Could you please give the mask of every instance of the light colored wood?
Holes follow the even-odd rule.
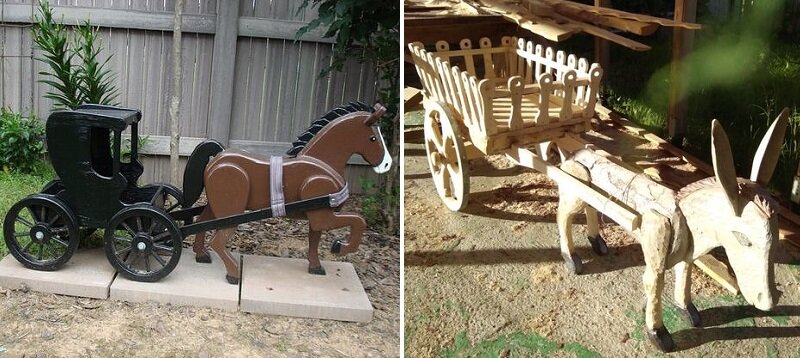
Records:
[[[687,81],[682,59],[692,50],[694,39],[694,32],[686,30],[680,27],[674,27],[673,32],[672,55],[669,91],[667,120],[668,134],[674,144],[681,145],[687,129],[686,117],[688,116],[687,90],[686,85]],[[674,18],[676,23],[693,22],[696,17],[697,0],[675,0]]]
[[[170,104],[170,174],[170,183],[176,184],[179,180],[179,149],[181,133],[180,116],[181,95],[183,87],[182,78],[182,32],[181,30],[184,0],[177,0],[175,4],[174,17],[173,40],[173,47],[172,51],[173,61],[173,92]]]
[[[639,228],[641,221],[640,216],[630,208],[622,205],[605,195],[597,189],[589,186],[558,168],[550,164],[545,162],[529,149],[518,147],[512,147],[506,154],[508,158],[518,165],[534,169],[546,175],[555,181],[559,186],[563,186],[568,188],[592,207],[597,208],[602,208],[605,215],[627,230],[632,231]]]
[[[712,123],[712,160],[716,178],[718,182],[724,190],[728,199],[727,204],[735,215],[739,215],[741,208],[738,201],[739,195],[739,190],[732,152],[727,135],[719,122],[715,119]]]
[[[754,155],[750,177],[750,180],[765,186],[769,183],[780,156],[783,143],[783,139],[785,135],[790,112],[789,107],[783,109],[777,118],[773,122],[767,131],[762,140]],[[779,141],[774,139],[776,138],[782,139]]]
[[[711,255],[703,255],[694,261],[695,265],[717,282],[724,288],[735,295],[739,293],[738,285],[736,280],[728,271],[728,266]]]
[[[447,208],[453,211],[463,210],[468,205],[469,185],[469,170],[466,151],[458,123],[458,115],[441,103],[427,101],[425,105],[424,127],[426,155],[432,177],[439,195]]]

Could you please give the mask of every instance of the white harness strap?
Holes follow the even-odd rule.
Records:
[[[270,192],[272,216],[275,217],[281,217],[286,215],[283,182],[283,156],[271,156],[270,161]]]

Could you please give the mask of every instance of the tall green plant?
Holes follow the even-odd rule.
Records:
[[[84,101],[88,103],[109,104],[113,104],[118,95],[118,91],[113,82],[110,71],[106,67],[112,56],[106,57],[104,61],[100,62],[99,58],[102,47],[102,42],[97,36],[97,28],[93,27],[87,19],[82,25],[77,28],[78,33],[81,40],[79,47],[75,49],[75,53],[81,60],[84,64],[80,68],[78,77],[80,81],[79,89]]]
[[[35,59],[48,65],[50,70],[38,72],[45,78],[38,81],[49,85],[56,91],[48,91],[45,97],[54,100],[56,104],[63,107],[74,108],[82,103],[82,96],[79,89],[80,85],[78,67],[73,67],[72,61],[76,53],[70,49],[67,27],[62,24],[54,21],[52,10],[48,1],[41,1],[33,28],[33,40],[42,52],[42,56]]]
[[[97,35],[97,28],[93,27],[88,20],[76,27],[74,33],[62,22],[56,22],[49,1],[40,2],[33,29],[33,40],[42,52],[41,56],[35,59],[48,65],[49,70],[38,72],[43,78],[38,81],[50,85],[53,89],[44,96],[55,101],[56,107],[75,108],[84,103],[113,104],[118,95],[118,91],[113,82],[111,72],[106,68],[111,56],[101,61],[100,54],[103,45]]]

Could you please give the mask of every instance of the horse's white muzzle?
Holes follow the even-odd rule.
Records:
[[[387,149],[384,153],[385,153],[384,157],[381,163],[373,167],[373,169],[376,173],[381,174],[388,172],[390,170],[392,163],[392,158]]]
[[[380,127],[377,127],[377,135],[380,139],[384,150],[384,156],[381,162],[377,165],[372,168],[376,173],[381,174],[388,172],[391,168],[392,162],[392,158],[386,145],[380,130]]]

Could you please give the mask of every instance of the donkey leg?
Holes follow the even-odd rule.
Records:
[[[608,248],[604,239],[600,236],[599,231],[598,213],[596,209],[588,205],[585,205],[585,212],[587,223],[587,237],[591,244],[593,250],[597,255],[604,256],[608,254]]]
[[[196,262],[201,263],[211,263],[211,258],[208,252],[207,248],[205,244],[205,240],[206,232],[200,232],[195,235],[193,246],[193,250],[196,256],[195,258]],[[201,213],[198,220],[202,222],[208,220],[213,219],[213,213],[208,205]]]
[[[572,221],[575,214],[581,210],[584,203],[578,198],[573,195],[567,193],[563,190],[559,189],[559,203],[557,215],[557,223],[560,235],[560,248],[562,257],[569,272],[579,275],[582,271],[582,261],[578,254],[573,252],[574,246],[572,228]]]
[[[664,277],[669,244],[671,237],[671,228],[668,218],[651,210],[643,214],[641,227],[639,231],[641,244],[646,264],[643,280],[646,298],[645,318],[646,332],[650,342],[664,352],[670,352],[675,348],[671,335],[663,325],[662,310],[662,303],[661,299],[664,286]]]
[[[692,265],[691,261],[681,261],[676,264],[674,269],[675,273],[675,287],[674,296],[679,310],[686,320],[691,323],[693,327],[697,327],[701,326],[701,317],[696,307],[691,301],[691,277]]]
[[[318,249],[321,238],[321,231],[317,231],[309,228],[309,242],[308,259],[309,263],[308,272],[311,274],[320,275],[324,275],[327,273],[322,266],[319,257],[318,253]]]

